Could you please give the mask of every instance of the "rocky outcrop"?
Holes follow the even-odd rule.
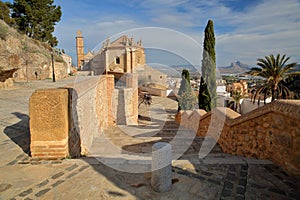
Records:
[[[43,79],[52,78],[52,68],[51,47],[45,44],[21,34],[14,29],[10,27],[4,22],[0,19],[0,28],[6,31],[2,31],[2,35],[0,38],[0,82],[4,83],[7,79],[12,78],[15,80],[28,80]],[[54,66],[56,78],[58,79],[63,78],[68,76],[67,65],[61,57],[61,56],[54,54],[54,60],[55,66]]]

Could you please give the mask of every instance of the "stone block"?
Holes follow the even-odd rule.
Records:
[[[32,157],[50,158],[57,157],[62,158],[68,156],[68,135],[69,131],[68,100],[68,89],[48,89],[46,90],[38,90],[33,93],[30,99],[29,105],[30,123],[30,128],[31,150]]]

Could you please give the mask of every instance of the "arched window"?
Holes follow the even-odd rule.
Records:
[[[115,59],[115,63],[118,64],[120,64],[120,58],[117,56]]]

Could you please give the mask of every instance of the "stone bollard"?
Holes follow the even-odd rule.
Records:
[[[152,160],[151,171],[152,169],[151,184],[152,188],[154,191],[162,193],[171,190],[172,184],[172,148],[170,144],[162,142],[157,142],[159,143],[155,143],[152,147]]]

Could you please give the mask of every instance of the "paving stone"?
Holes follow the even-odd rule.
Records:
[[[43,163],[40,161],[33,161],[29,163],[32,165],[39,165]]]
[[[38,188],[40,188],[48,184],[49,182],[48,178],[47,180],[46,180],[42,182],[35,186]]]
[[[238,185],[245,186],[246,186],[247,182],[247,179],[240,179],[238,183]]]
[[[192,174],[190,172],[186,171],[177,171],[177,173],[181,175],[190,176]]]
[[[195,194],[196,194],[200,191],[203,186],[203,185],[198,182],[189,190],[190,193]]]
[[[55,183],[53,185],[52,183],[52,187],[56,187],[61,184],[65,182],[64,180],[60,180]]]
[[[235,200],[245,200],[244,196],[241,196],[239,195],[235,197]]]
[[[235,179],[235,174],[229,173],[228,174],[226,178],[231,181],[234,181]]]
[[[249,170],[248,169],[248,165],[241,165],[241,169],[245,171]]]
[[[206,180],[211,183],[213,183],[219,185],[221,185],[221,182],[219,180],[211,179],[210,178]]]
[[[78,171],[81,172],[88,168],[90,166],[85,166],[81,167]]]
[[[234,165],[229,165],[228,170],[231,172],[236,172],[236,166]]]
[[[226,181],[225,180],[224,187],[224,188],[229,189],[233,189],[234,185],[233,183]]]
[[[227,197],[231,196],[232,192],[231,190],[223,189],[222,193],[221,194],[222,197]]]
[[[56,174],[51,177],[52,179],[56,179],[64,175],[64,172],[60,172]]]
[[[0,192],[3,192],[11,188],[13,186],[10,184],[0,184]]]
[[[240,195],[244,195],[245,193],[245,187],[240,187],[240,186],[236,188],[236,193]]]
[[[14,160],[7,164],[9,166],[10,165],[14,165],[19,161],[16,160]]]
[[[212,176],[214,174],[212,173],[203,171],[203,172],[200,173],[203,175],[208,176]]]
[[[247,176],[247,172],[241,171],[240,174],[241,177],[246,177]]]
[[[31,188],[19,194],[18,196],[23,197],[24,197],[32,193],[33,191],[33,189]]]
[[[192,177],[193,177],[200,180],[206,180],[206,178],[202,176],[197,174],[193,174]]]
[[[78,172],[74,172],[70,174],[65,178],[67,179],[71,178],[78,174]]]
[[[78,166],[79,165],[75,164],[65,169],[68,171],[71,171],[77,168]]]
[[[42,190],[35,194],[36,197],[40,197],[44,195],[52,189],[47,188],[47,189]]]

